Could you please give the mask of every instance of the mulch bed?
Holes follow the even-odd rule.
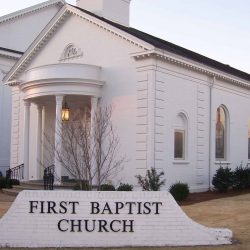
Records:
[[[238,191],[240,190],[230,190],[226,193],[220,193],[217,191],[209,191],[198,193],[191,193],[186,200],[179,203],[181,206],[190,205],[197,203],[211,200],[224,198],[231,197],[239,195],[246,194],[250,193],[250,189],[245,189],[247,190]]]
[[[230,190],[226,193],[220,193],[216,191],[209,191],[198,193],[191,193],[185,201],[179,202],[179,205],[183,206],[187,205],[191,205],[193,204],[211,200],[224,198],[236,196],[250,193],[250,189],[247,189],[242,191],[234,190]],[[15,199],[15,197],[4,194],[0,189],[0,202],[13,202]]]

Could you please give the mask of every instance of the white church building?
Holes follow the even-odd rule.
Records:
[[[244,166],[250,162],[250,75],[224,64],[135,29],[129,26],[130,0],[78,0],[75,7],[62,0],[51,0],[0,18],[0,171],[4,172],[9,167],[13,168],[24,163],[25,180],[41,180],[43,170],[39,162],[46,158],[43,142],[44,133],[58,129],[62,124],[61,116],[62,108],[66,100],[71,112],[81,111],[90,106],[92,115],[100,98],[114,107],[112,119],[120,137],[121,151],[128,159],[124,164],[124,168],[119,181],[136,185],[135,175],[144,174],[147,169],[154,167],[165,172],[166,188],[178,181],[188,183],[192,191],[203,191],[209,189],[213,175],[220,166],[228,166],[233,169],[242,162]],[[64,177],[69,174],[54,161],[57,174]],[[58,142],[56,134],[53,139]]]

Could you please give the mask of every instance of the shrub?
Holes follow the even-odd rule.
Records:
[[[155,168],[151,168],[151,170],[147,170],[146,176],[144,177],[143,177],[140,175],[134,176],[137,178],[138,182],[138,183],[142,188],[143,191],[159,191],[162,185],[163,186],[165,183],[165,179],[163,180],[161,180],[161,178],[164,174],[164,172],[163,171],[158,174]]]
[[[249,188],[250,186],[250,167],[247,166],[246,168],[247,180],[247,188]]]
[[[189,193],[189,189],[188,184],[179,182],[174,184],[170,187],[169,191],[172,195],[176,201],[182,201],[186,199],[188,197]]]
[[[102,184],[100,187],[100,191],[115,191],[115,187],[111,184]]]
[[[233,173],[233,182],[232,186],[233,188],[238,190],[242,190],[248,187],[249,185],[249,180],[250,176],[249,175],[250,173],[249,168],[245,167],[246,168],[242,167],[242,164],[236,168]]]
[[[120,183],[119,188],[118,186],[117,191],[132,191],[133,190],[133,186],[128,184],[122,183]]]
[[[0,189],[5,188],[12,188],[13,185],[20,185],[20,181],[16,179],[9,179],[5,177],[0,177]]]
[[[233,180],[233,173],[230,168],[226,167],[227,168],[220,167],[216,172],[212,180],[212,184],[214,185],[215,189],[219,191],[220,192],[227,192],[230,187],[232,186]]]
[[[76,182],[76,183],[73,188],[73,190],[77,191],[80,190],[86,191],[89,190],[89,186],[88,182],[84,180],[83,181],[79,181],[73,180],[67,183],[72,183]]]
[[[6,188],[7,181],[5,177],[0,177],[0,189]]]
[[[73,188],[74,191],[79,191],[80,189],[80,185],[79,184],[75,184]]]
[[[11,179],[10,181],[11,185],[20,185],[20,181],[17,179]]]

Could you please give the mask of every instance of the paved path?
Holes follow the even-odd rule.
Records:
[[[0,189],[0,202],[12,202],[16,199],[14,198],[16,197],[8,195],[4,194]]]
[[[7,195],[3,193],[2,192],[0,189],[0,218],[2,217],[4,213],[6,213],[9,208],[14,200],[15,200],[15,197]]]

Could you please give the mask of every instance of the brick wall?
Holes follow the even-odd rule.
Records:
[[[17,198],[9,210],[0,221],[0,247],[60,247],[106,247],[129,246],[164,246],[169,245],[173,246],[182,245],[208,245],[231,244],[232,231],[225,229],[213,229],[205,227],[196,223],[187,217],[168,192],[112,192],[58,191],[22,191]]]

